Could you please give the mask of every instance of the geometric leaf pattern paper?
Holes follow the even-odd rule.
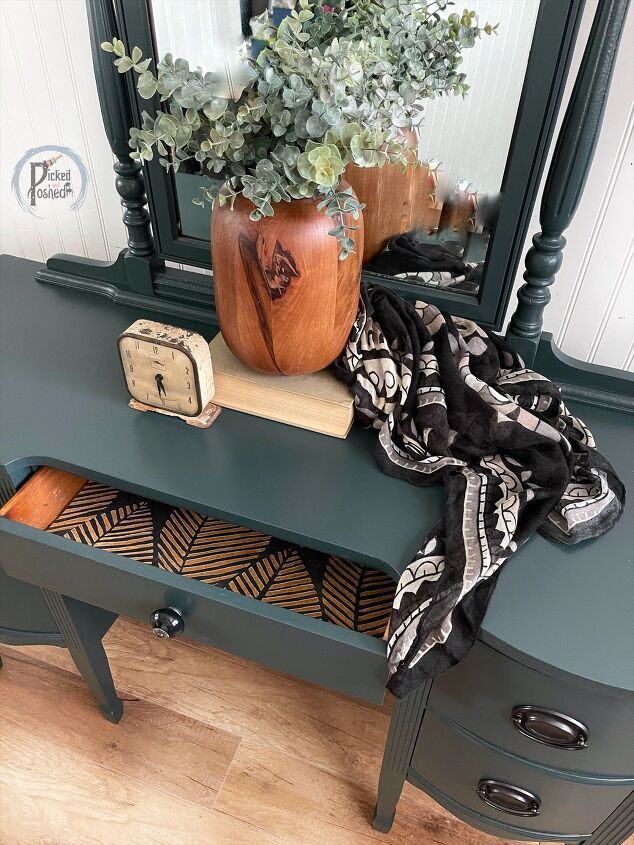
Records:
[[[222,520],[178,507],[172,507],[89,481],[50,526],[48,530],[72,540],[93,546],[261,601],[373,636],[383,637],[390,615],[396,584],[388,575],[333,555],[328,555]]]

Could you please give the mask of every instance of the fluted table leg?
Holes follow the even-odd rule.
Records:
[[[420,727],[431,684],[427,683],[397,702],[392,716],[380,775],[376,807],[372,827],[381,832],[389,832],[393,822],[396,806],[401,794]]]

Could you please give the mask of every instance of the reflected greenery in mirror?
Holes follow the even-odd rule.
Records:
[[[119,73],[136,70],[138,92],[143,99],[160,98],[170,109],[151,115],[144,111],[142,128],[131,127],[130,138],[133,158],[150,162],[157,150],[162,166],[177,171],[183,163],[195,161],[212,180],[201,188],[197,203],[232,203],[239,193],[253,203],[252,219],[274,215],[274,203],[315,196],[334,223],[330,233],[339,240],[342,259],[354,247],[343,211],[357,219],[362,206],[351,189],[341,184],[346,168],[416,167],[419,163],[410,134],[420,125],[426,99],[445,94],[466,94],[468,87],[465,74],[459,70],[463,51],[474,46],[479,35],[496,31],[493,25],[479,26],[475,12],[440,14],[451,4],[444,0],[428,3],[391,0],[302,0],[277,27],[268,27],[265,46],[254,59],[244,54],[245,84],[235,97],[222,96],[216,77],[167,54],[153,74],[137,46],[127,55],[123,42],[116,38],[101,47],[115,54]]]

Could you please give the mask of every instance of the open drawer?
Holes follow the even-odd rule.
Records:
[[[158,609],[171,608],[183,618],[185,636],[298,677],[377,704],[383,699],[387,671],[385,643],[381,636],[388,621],[395,585],[388,575],[333,556],[325,555],[210,517],[138,497],[58,470],[41,467],[0,511],[0,563],[8,575],[144,622]]]

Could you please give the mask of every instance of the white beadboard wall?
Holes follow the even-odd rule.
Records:
[[[113,183],[112,156],[103,130],[93,74],[84,0],[0,0],[0,251],[42,261],[56,252],[66,252],[111,261],[126,244],[120,207]],[[552,289],[553,300],[545,316],[545,329],[553,332],[561,349],[580,359],[634,371],[634,48],[634,10],[630,10],[597,152],[580,208],[566,236],[568,241],[563,266]],[[49,144],[69,146],[84,159],[90,179],[86,200],[79,212],[57,210],[54,215],[41,220],[23,212],[12,195],[10,183],[14,165],[28,148]],[[582,26],[577,62],[590,27],[597,0],[589,0]],[[500,0],[473,1],[485,17],[494,19]],[[531,0],[512,0],[515,8],[522,6],[529,21]],[[530,228],[531,234],[538,229],[537,210]],[[519,42],[513,47],[521,58],[524,45]],[[440,121],[440,115],[430,113],[428,120]],[[499,99],[504,93],[496,90],[491,97]]]
[[[482,36],[473,48],[465,51],[461,70],[465,73],[471,89],[466,97],[440,97],[428,103],[421,132],[420,152],[423,159],[440,161],[439,186],[441,196],[459,180],[466,179],[478,193],[494,195],[499,192],[507,158],[540,0],[478,0],[470,5],[477,10],[480,25],[498,24],[500,35]],[[505,73],[500,73],[500,68],[506,68]]]
[[[562,267],[551,290],[552,300],[545,312],[544,329],[552,333],[559,348],[579,359],[634,372],[634,14],[634,7],[630,6],[608,99],[601,133],[583,196],[572,224],[565,233],[567,244]],[[598,0],[587,0],[564,102],[568,97],[584,45],[587,39]],[[538,198],[524,252],[529,248],[532,234],[539,230],[539,202]],[[513,294],[507,316],[508,321],[517,299]],[[516,288],[522,283],[521,268],[516,281]]]

